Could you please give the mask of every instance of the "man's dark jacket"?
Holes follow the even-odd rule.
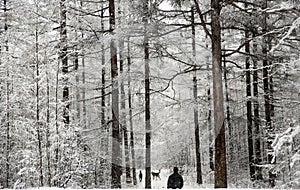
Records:
[[[174,172],[173,174],[169,176],[167,184],[167,188],[175,189],[179,188],[180,190],[183,186],[183,179],[181,175],[177,172]]]

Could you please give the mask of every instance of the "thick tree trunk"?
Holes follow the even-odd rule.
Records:
[[[253,180],[254,180],[255,176],[254,157],[253,140],[253,125],[252,106],[252,101],[251,84],[251,80],[250,61],[250,44],[248,40],[250,38],[250,34],[248,30],[246,28],[245,34],[245,38],[246,42],[245,47],[245,51],[248,55],[247,54],[245,62],[246,76],[246,93],[247,99],[246,103],[247,111],[247,119],[248,145],[249,161],[250,175],[250,179]]]
[[[117,51],[116,45],[114,39],[111,39],[110,45],[111,69],[112,92],[112,154],[111,159],[112,157],[111,176],[111,188],[121,188],[122,161],[121,158],[121,143],[119,125],[119,97],[118,74]],[[110,27],[110,31],[113,35],[113,32],[115,28],[115,5],[114,0],[110,0],[109,3],[109,15]]]
[[[223,92],[222,73],[221,56],[222,58],[221,45],[221,35],[220,16],[221,6],[219,0],[211,0],[211,7],[212,9],[211,14],[212,48],[212,60],[213,84],[214,108],[215,139],[215,188],[227,188],[227,179],[226,158],[226,150],[225,137],[224,114],[224,101]]]
[[[137,184],[136,171],[136,165],[135,154],[134,141],[133,122],[132,103],[131,83],[131,65],[130,46],[130,38],[128,38],[127,50],[128,54],[127,56],[128,68],[128,98],[129,116],[130,135],[131,159],[132,163],[132,168],[133,184],[135,185]]]
[[[145,72],[145,125],[146,135],[145,139],[146,147],[146,152],[145,159],[146,157],[145,169],[146,173],[145,184],[145,188],[150,190],[151,186],[151,134],[150,113],[150,81],[149,74],[150,76],[149,59],[149,35],[148,37],[149,12],[148,8],[149,4],[148,0],[144,0],[144,29],[144,40],[143,44],[144,50]]]
[[[195,24],[194,9],[192,6],[191,11],[191,18],[192,24],[191,22],[192,28],[192,44],[194,65],[193,80],[193,89],[194,109],[194,116],[195,136],[195,142],[196,148],[195,146],[196,156],[196,164],[197,180],[196,180],[198,184],[202,184],[203,183],[202,181],[201,162],[201,155],[199,129],[198,112],[198,108],[197,93],[198,95],[197,88],[197,83],[196,68],[197,70],[196,63],[196,53],[195,28]]]

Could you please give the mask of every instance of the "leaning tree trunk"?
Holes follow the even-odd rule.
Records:
[[[222,55],[221,50],[221,29],[220,22],[221,0],[211,0],[211,9],[212,7],[211,16],[211,28],[212,36],[211,34],[212,46],[212,61],[213,83],[214,110],[215,139],[215,188],[227,188],[227,179],[226,158],[226,148],[225,137],[224,114],[224,100],[223,93],[222,74],[222,70],[221,59]]]
[[[111,188],[121,188],[122,161],[121,158],[121,144],[119,124],[119,100],[118,79],[117,50],[115,42],[114,38],[113,40],[112,38],[110,44],[111,70],[112,92],[111,96],[112,98],[112,153],[111,160],[112,158],[111,173]],[[113,36],[113,32],[115,28],[115,4],[114,0],[110,0],[109,3],[109,15],[110,27],[110,31]]]
[[[191,10],[191,18],[192,24],[191,22],[192,28],[192,41],[193,57],[194,63],[193,70],[194,68],[193,75],[193,90],[194,110],[194,115],[195,135],[195,142],[196,148],[195,146],[196,152],[196,166],[197,178],[196,182],[199,184],[202,184],[201,164],[201,157],[200,144],[199,129],[198,112],[198,108],[197,93],[198,95],[197,88],[197,78],[196,73],[197,75],[196,68],[197,70],[196,63],[196,54],[195,27],[194,7],[192,7]]]

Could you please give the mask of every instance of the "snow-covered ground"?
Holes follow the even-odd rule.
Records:
[[[169,170],[162,170],[160,174],[160,178],[162,179],[153,179],[151,185],[153,189],[165,189],[167,188],[167,184],[168,176],[172,174]],[[196,184],[191,184],[189,179],[188,178],[188,177],[183,175],[184,181],[184,189],[193,189],[199,188],[201,187]],[[143,181],[138,183],[136,188],[143,189],[144,189],[145,185],[144,178]],[[143,176],[145,176],[145,172],[143,171],[142,170]]]
[[[184,180],[184,184],[183,189],[198,189],[213,190],[214,188],[213,184],[210,184],[198,185],[195,181],[194,177],[190,176],[182,175]],[[152,179],[151,186],[152,184],[152,189],[167,189],[167,184],[168,176],[172,174],[173,173],[169,170],[162,170],[160,174],[160,179]],[[126,184],[125,181],[124,176],[122,176],[123,181],[122,185],[122,189],[126,189],[130,190],[135,189],[145,189],[145,183],[144,179],[145,175],[145,171],[141,170],[143,175],[143,179],[140,183],[138,179],[138,185],[134,186],[130,184]],[[51,187],[41,187],[39,188],[31,188],[26,190],[64,190],[63,188]],[[228,188],[226,190],[236,190],[239,188]],[[80,190],[77,188],[67,188],[65,189]],[[245,189],[251,190],[250,188],[242,188]],[[11,189],[4,189],[7,190],[13,190]],[[140,170],[136,171],[139,173]],[[262,189],[265,190],[270,190],[268,189]],[[98,189],[93,189],[96,190]],[[217,189],[220,190],[222,189]]]

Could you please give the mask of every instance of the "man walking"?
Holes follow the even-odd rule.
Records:
[[[183,186],[183,180],[182,176],[178,173],[178,168],[176,167],[174,167],[173,170],[174,173],[173,174],[169,176],[167,184],[167,188],[175,189],[179,188],[177,189],[181,189]]]

